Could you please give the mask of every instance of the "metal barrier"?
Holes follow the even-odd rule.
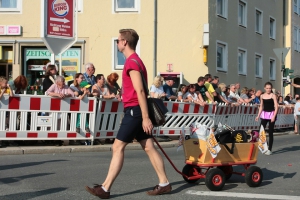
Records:
[[[83,100],[72,98],[59,99],[46,96],[24,95],[16,95],[12,98],[5,95],[1,98],[0,105],[0,140],[89,140],[109,138],[115,138],[120,126],[123,115],[123,103],[116,100],[109,100],[90,98],[85,97]],[[209,104],[204,106],[192,103],[174,102],[164,102],[169,111],[166,116],[166,122],[163,126],[153,129],[153,134],[171,136],[180,135],[181,131],[185,130],[188,135],[189,127],[192,123],[197,122],[204,124],[210,127],[220,122],[231,126],[235,129],[244,130],[250,129],[255,130],[259,130],[259,122],[254,121],[258,111],[258,105],[252,105],[248,106],[244,105],[234,106]],[[278,113],[275,128],[284,128],[293,127],[294,117],[292,108],[287,106],[280,106]],[[80,120],[80,133],[76,133],[76,123],[78,117]],[[86,119],[89,123],[90,133],[85,132]],[[5,125],[8,124],[7,131]]]
[[[16,95],[13,97],[9,97],[5,95],[2,98],[0,102],[0,140],[93,140],[96,105],[96,101],[95,98],[85,98],[81,100],[73,98],[64,98],[66,99],[53,98],[46,96],[20,95]],[[76,122],[79,112],[80,114],[80,133],[76,133]],[[88,120],[90,132],[88,133],[84,132],[86,120]]]

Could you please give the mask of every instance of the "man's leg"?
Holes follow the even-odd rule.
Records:
[[[107,176],[102,186],[108,191],[110,190],[113,183],[117,177],[122,168],[124,160],[124,152],[125,148],[128,143],[126,143],[120,140],[116,139],[115,140],[112,149],[113,153],[109,169]]]
[[[168,180],[166,174],[163,160],[161,156],[155,147],[152,139],[150,138],[148,139],[147,139],[140,141],[140,143],[142,147],[147,154],[158,176],[160,184],[161,183],[168,183]]]

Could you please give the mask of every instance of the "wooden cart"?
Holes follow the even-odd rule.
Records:
[[[244,176],[247,184],[251,187],[258,187],[261,183],[263,179],[263,175],[262,171],[258,166],[249,166],[257,162],[258,147],[258,143],[235,143],[235,146],[233,154],[230,154],[224,146],[220,145],[221,149],[217,156],[218,157],[213,158],[207,147],[206,142],[202,140],[197,139],[193,139],[185,140],[183,144],[185,155],[185,162],[186,164],[181,172],[176,168],[170,159],[161,147],[154,137],[154,140],[171,164],[176,171],[182,175],[185,181],[189,183],[193,183],[201,179],[205,179],[205,183],[208,188],[213,191],[219,191],[224,187],[225,183],[231,176],[233,174]],[[237,172],[233,171],[233,167],[238,165],[244,166],[245,172]],[[232,144],[227,144],[230,149]]]

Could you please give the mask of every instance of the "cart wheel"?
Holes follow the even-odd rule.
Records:
[[[208,170],[206,174],[205,183],[208,189],[210,189],[212,191],[218,191],[222,189],[224,187],[225,183],[225,175],[223,171],[221,169],[217,168],[213,168],[209,170]]]
[[[248,186],[251,187],[258,187],[261,183],[263,179],[263,175],[262,171],[259,167],[255,166],[250,166],[246,171],[245,176],[245,180]]]
[[[233,167],[231,166],[218,166],[220,167],[216,167],[220,169],[224,172],[225,176],[226,181],[227,180],[231,178],[233,170]]]
[[[188,176],[189,177],[195,176],[195,171],[199,172],[198,171],[198,170],[196,166],[188,165],[189,164],[185,165],[182,171],[182,173]],[[183,176],[183,178],[186,182],[190,183],[194,183],[198,181],[201,178],[197,179],[190,180]],[[198,173],[197,174],[198,176]]]

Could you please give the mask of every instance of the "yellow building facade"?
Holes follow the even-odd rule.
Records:
[[[240,82],[242,86],[254,87],[262,90],[265,81],[272,81],[277,89],[281,89],[280,65],[272,48],[285,47],[284,41],[283,10],[284,6],[281,0],[255,0],[191,0],[187,1],[177,0],[79,0],[78,9],[78,41],[62,57],[62,65],[67,75],[73,75],[77,72],[85,72],[84,64],[88,62],[94,63],[96,70],[95,74],[102,74],[106,76],[113,72],[121,73],[125,58],[116,50],[116,40],[118,36],[118,30],[122,28],[134,28],[140,36],[137,52],[144,62],[148,70],[149,85],[153,78],[157,74],[176,76],[176,86],[180,83],[195,83],[199,76],[203,76],[208,73],[220,77],[220,81],[228,84]],[[37,78],[43,77],[44,66],[50,57],[46,48],[40,37],[41,23],[41,0],[12,0],[12,5],[0,5],[0,73],[12,79],[21,74],[26,75],[32,85]],[[9,25],[21,26],[19,35],[1,34],[1,25],[7,29]],[[258,20],[255,20],[258,12]],[[271,28],[273,32],[270,36]],[[59,56],[55,56],[57,61]]]

